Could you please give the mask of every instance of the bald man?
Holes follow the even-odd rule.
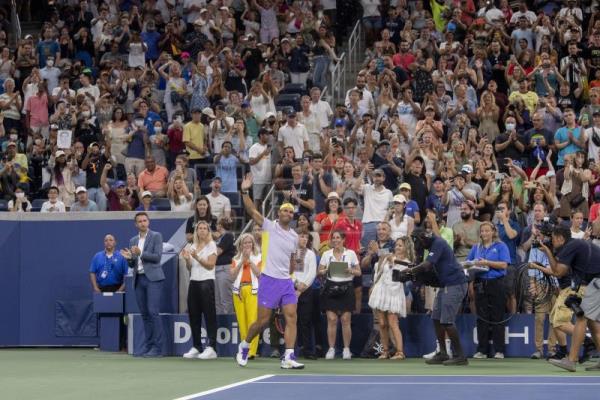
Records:
[[[90,279],[94,292],[119,292],[124,291],[125,285],[124,278],[128,271],[128,265],[127,261],[119,252],[115,252],[116,241],[113,235],[107,234],[104,238],[104,250],[95,254],[90,265]]]

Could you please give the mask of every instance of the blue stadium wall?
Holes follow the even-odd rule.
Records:
[[[27,214],[1,213],[0,221],[0,346],[96,346],[99,342],[97,317],[92,311],[92,294],[88,271],[91,257],[103,248],[103,237],[110,232],[116,237],[118,248],[125,247],[136,232],[133,220],[134,213],[103,213]],[[151,229],[161,232],[166,242],[178,231],[180,240],[188,213],[151,213]]]

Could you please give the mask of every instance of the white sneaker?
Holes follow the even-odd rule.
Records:
[[[494,356],[495,359],[504,359],[505,357],[503,353],[501,352],[496,352]]]
[[[473,358],[478,359],[486,359],[487,357],[487,355],[482,353],[483,352],[476,352],[473,356]]]
[[[333,360],[335,357],[335,349],[330,347],[327,352],[325,356],[325,359],[328,360]]]
[[[440,348],[439,343],[440,342],[436,341],[436,350],[428,354],[423,355],[423,358],[427,360],[430,359],[432,359],[439,351],[440,353]]]
[[[304,364],[300,363],[297,362],[294,354],[293,354],[288,357],[284,358],[281,362],[281,369],[304,369]]]
[[[344,348],[343,350],[342,359],[346,360],[350,360],[352,357],[352,355],[349,348]]]
[[[239,366],[245,367],[248,363],[248,359],[249,347],[243,348],[241,342],[238,346],[238,352],[236,355],[236,360]]]
[[[453,355],[451,341],[450,339],[445,339],[445,344],[447,353],[450,358],[453,358]]]
[[[204,360],[215,359],[218,357],[216,352],[211,346],[207,346],[202,353],[198,355],[198,358]]]
[[[183,358],[190,359],[194,359],[199,357],[197,356],[201,353],[194,347],[192,347],[187,353],[183,354]]]

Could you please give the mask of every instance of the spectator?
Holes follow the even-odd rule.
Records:
[[[145,191],[141,193],[139,206],[134,210],[137,211],[142,211],[146,212],[151,211],[157,211],[157,208],[153,205],[152,204],[152,193],[149,191]]]
[[[51,186],[48,190],[48,201],[44,202],[41,208],[40,212],[66,212],[66,208],[64,203],[59,199],[59,188],[55,186]]]
[[[86,187],[81,186],[76,188],[75,192],[77,200],[72,204],[69,211],[81,212],[82,211],[99,211],[98,205],[93,201],[89,199]]]
[[[112,188],[108,183],[107,174],[112,168],[111,163],[105,164],[100,180],[100,183],[104,193],[107,197],[108,211],[130,211],[134,208],[133,203],[127,192],[128,190],[125,182],[118,180],[113,184]]]
[[[411,237],[406,236],[395,240],[394,252],[380,259],[375,268],[373,286],[369,298],[369,306],[374,310],[379,327],[383,349],[378,359],[386,359],[401,360],[405,358],[402,336],[399,325],[399,317],[405,318],[407,314],[407,309],[404,283],[393,281],[393,270],[401,271],[415,262],[415,255]],[[392,340],[396,352],[392,355],[389,351],[390,329],[392,333]]]
[[[211,188],[211,193],[207,197],[210,204],[210,208],[212,215],[218,219],[223,217],[224,218],[231,218],[231,206],[229,198],[225,196],[221,193],[222,181],[221,177],[217,176],[212,179]]]
[[[150,156],[145,158],[145,169],[139,173],[138,184],[140,190],[143,191],[147,190],[151,192],[154,197],[166,197],[167,193],[167,184],[168,172],[166,168],[156,164],[154,157]]]
[[[182,176],[180,175],[174,175],[172,179],[169,179],[168,187],[167,192],[167,196],[170,202],[171,211],[188,211],[192,209],[193,199],[193,194],[190,193],[186,184]]]
[[[290,111],[287,115],[287,123],[280,128],[277,135],[277,139],[279,154],[283,156],[284,147],[292,146],[294,150],[294,158],[300,159],[304,151],[309,148],[309,140],[308,133],[304,125],[300,124],[297,120],[297,116],[295,111]]]
[[[13,212],[27,212],[31,211],[31,204],[27,198],[25,192],[22,187],[17,186],[14,191],[14,197],[9,200],[7,204],[8,211]]]
[[[365,247],[376,238],[376,230],[378,223],[384,221],[387,209],[394,199],[391,191],[383,186],[384,178],[384,172],[380,169],[376,169],[372,171],[372,184],[361,184],[364,178],[365,170],[357,182],[356,190],[364,196],[365,205],[362,222],[363,226],[363,232],[361,243]]]
[[[240,236],[238,241],[236,253],[232,260],[230,271],[230,275],[232,282],[233,304],[240,331],[240,334],[243,338],[247,334],[249,326],[256,321],[257,317],[258,301],[257,294],[259,278],[262,270],[262,261],[259,247],[251,234],[247,233]],[[250,344],[249,357],[256,357],[259,343],[257,336]]]
[[[222,187],[222,191],[226,193],[234,193],[238,191],[237,182],[238,178],[237,173],[237,168],[239,164],[239,160],[236,156],[232,154],[232,143],[229,141],[224,141],[221,146],[221,152],[215,156],[214,161],[216,165],[216,174],[221,178],[223,183]]]
[[[236,252],[234,240],[234,235],[230,232],[232,227],[232,222],[230,218],[222,217],[217,220],[217,228],[213,235],[217,248],[217,258],[215,268],[215,301],[217,314],[222,315],[232,314],[234,312],[231,294],[232,290],[233,280],[230,275],[231,262]]]
[[[325,358],[329,360],[335,358],[335,345],[337,334],[337,324],[339,318],[342,324],[343,350],[342,359],[347,360],[351,359],[350,345],[351,335],[351,314],[355,306],[354,292],[352,288],[352,276],[361,276],[361,271],[357,256],[353,251],[344,248],[344,232],[336,231],[331,234],[331,249],[326,251],[322,256],[319,267],[319,276],[327,276],[322,297],[323,308],[326,312],[328,327],[328,342],[329,348]]]

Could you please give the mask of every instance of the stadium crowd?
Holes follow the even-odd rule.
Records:
[[[214,307],[204,301],[198,315],[216,313],[238,313],[241,333],[256,318],[255,279],[260,273],[260,226],[235,243],[229,194],[239,192],[244,170],[252,173],[252,197],[259,206],[273,184],[276,190],[275,203],[292,203],[300,238],[295,279],[299,300],[299,330],[305,339],[319,324],[321,308],[327,315],[327,339],[315,342],[327,357],[333,359],[338,318],[343,331],[343,358],[350,358],[351,316],[368,304],[376,313],[383,343],[392,339],[394,350],[385,345],[382,357],[404,358],[397,318],[433,310],[434,287],[393,282],[391,270],[417,262],[424,254],[407,239],[415,227],[423,227],[446,240],[460,260],[474,260],[487,269],[472,278],[462,311],[478,314],[479,358],[488,357],[487,340],[493,337],[496,358],[504,358],[504,312],[536,313],[536,359],[544,356],[542,321],[552,309],[549,352],[566,355],[566,335],[572,332],[570,309],[551,300],[538,304],[533,296],[520,302],[515,290],[519,265],[530,262],[529,290],[548,273],[548,259],[534,242],[544,239],[539,227],[550,217],[571,227],[571,237],[600,241],[600,162],[600,12],[597,1],[478,1],[366,0],[354,1],[194,0],[54,1],[39,34],[18,40],[18,48],[3,47],[0,56],[0,144],[3,155],[0,171],[0,195],[11,212],[31,212],[35,199],[45,199],[41,212],[152,210],[163,200],[170,210],[195,212],[188,222],[188,246],[182,255],[194,281],[215,280]],[[341,44],[360,15],[367,51],[354,85],[339,105],[326,102],[329,68],[339,60]],[[328,273],[330,263],[341,260],[350,264],[352,274],[341,278]],[[559,299],[572,289],[564,279],[554,282]],[[298,91],[292,103],[277,102],[288,87]],[[340,289],[336,296],[321,295],[321,285]],[[211,272],[196,271],[213,256]],[[197,265],[189,258],[198,251],[206,260]],[[308,341],[304,343],[306,356],[318,354]],[[1,24],[0,39],[8,35],[8,24]]]

